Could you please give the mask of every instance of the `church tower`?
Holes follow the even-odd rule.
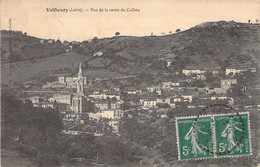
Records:
[[[84,91],[83,93],[84,85],[84,80],[82,70],[81,64],[80,62],[78,75],[77,84],[77,93],[82,93],[83,95]]]
[[[84,94],[84,81],[82,69],[81,63],[80,62],[79,68],[78,77],[76,81],[77,91],[73,98],[72,103],[72,110],[76,112],[77,113],[82,114],[84,111],[84,102],[86,99],[85,95]]]

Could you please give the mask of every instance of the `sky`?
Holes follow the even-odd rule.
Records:
[[[28,35],[48,39],[56,39],[72,41],[81,41],[90,39],[94,37],[102,38],[114,36],[117,31],[122,35],[139,36],[144,36],[152,34],[159,35],[163,33],[168,34],[171,30],[173,33],[177,29],[185,30],[204,22],[208,22],[224,20],[228,21],[233,20],[237,22],[246,22],[250,19],[254,23],[257,18],[260,20],[260,0],[159,0],[81,0],[1,0],[1,29],[9,30],[9,19],[12,18],[12,30],[27,32]],[[85,12],[47,12],[46,8],[71,9],[83,9]],[[127,12],[122,11],[116,12],[106,12],[105,9],[136,9],[140,12],[133,11]],[[103,12],[92,12],[89,8],[103,9]]]

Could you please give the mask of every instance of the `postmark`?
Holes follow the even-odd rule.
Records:
[[[252,155],[251,142],[250,131],[250,127],[249,112],[240,112],[232,113],[220,114],[203,115],[199,114],[198,116],[180,117],[176,118],[176,131],[178,151],[178,159],[183,160],[198,159],[213,158],[234,157],[248,155]],[[226,107],[232,109],[231,111],[235,110],[231,107],[223,105]]]

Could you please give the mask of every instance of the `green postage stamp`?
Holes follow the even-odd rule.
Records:
[[[208,158],[231,157],[242,156],[247,155],[251,155],[252,152],[251,147],[249,112],[242,112],[244,113],[222,114],[207,115],[201,116],[179,117],[176,118],[177,139],[178,151],[178,160],[201,159]]]

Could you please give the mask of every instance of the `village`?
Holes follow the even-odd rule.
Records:
[[[138,117],[140,121],[148,119],[153,115],[157,118],[163,119],[175,114],[175,112],[183,112],[180,110],[201,110],[210,104],[224,103],[229,105],[235,107],[235,98],[232,94],[235,89],[246,93],[247,87],[244,83],[239,83],[238,78],[244,77],[250,75],[254,76],[258,72],[258,68],[253,66],[247,67],[229,67],[222,71],[220,67],[215,68],[191,69],[184,69],[174,73],[174,78],[162,81],[158,84],[154,85],[149,85],[145,87],[124,87],[126,88],[115,87],[108,89],[95,89],[89,90],[90,85],[93,89],[96,83],[105,82],[109,79],[102,79],[104,80],[90,78],[83,74],[82,66],[80,62],[77,75],[71,76],[57,76],[56,82],[49,82],[42,85],[41,95],[35,95],[36,91],[23,91],[28,94],[23,100],[25,101],[29,99],[34,107],[52,108],[58,111],[61,117],[64,127],[63,133],[67,135],[79,135],[90,134],[96,136],[102,136],[104,132],[108,130],[117,135],[120,135],[119,127],[122,121],[126,118]],[[48,95],[50,96],[41,96],[51,88],[57,90]],[[129,78],[128,76],[124,76],[115,78],[119,80]],[[253,98],[249,93],[247,99]],[[247,109],[252,106],[246,105]],[[259,105],[254,106],[259,107]]]

